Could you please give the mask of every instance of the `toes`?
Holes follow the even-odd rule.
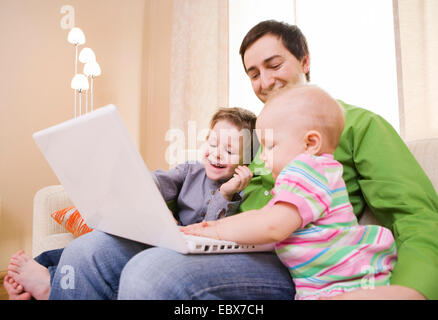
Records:
[[[4,283],[4,287],[5,289],[8,293],[12,291],[13,289],[12,285],[9,281],[5,281]]]
[[[22,251],[17,252],[14,256],[11,257],[11,262],[14,261],[19,264],[22,264],[28,262],[30,258],[26,255],[24,251],[20,250]]]
[[[21,261],[27,262],[32,259],[28,256],[28,255],[23,252],[24,253],[20,255],[20,258],[23,260]]]
[[[17,252],[13,255],[12,254],[11,260],[13,258],[17,258],[23,254],[24,254],[24,251],[22,250],[20,250]]]
[[[10,262],[9,260],[9,265],[13,265],[18,267],[22,265],[23,264],[23,260],[18,257],[11,257]]]
[[[10,265],[14,265],[18,266],[19,264],[19,260],[16,258],[12,257],[9,262]]]
[[[9,265],[8,266],[8,273],[11,277],[15,276],[13,275],[19,273],[19,266],[11,264]]]
[[[17,300],[30,300],[31,298],[31,294],[27,292],[25,292],[23,293],[19,295],[18,294]]]
[[[13,278],[9,275],[7,274],[4,279],[4,285],[8,285],[13,283],[14,282]]]
[[[13,285],[13,283],[17,282],[16,279],[16,277],[19,277],[19,274],[17,272],[10,270],[8,270],[7,274],[12,278],[9,280],[9,284],[12,285]]]
[[[19,293],[16,288],[18,285],[11,277],[7,275],[5,278],[4,285],[5,290],[7,291],[9,295],[14,295],[18,293]]]

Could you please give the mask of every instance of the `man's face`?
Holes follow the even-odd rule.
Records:
[[[262,102],[266,102],[269,94],[274,90],[281,88],[288,84],[294,85],[299,84],[305,84],[306,80],[305,73],[308,72],[309,65],[309,61],[308,57],[304,58],[302,62],[298,61],[288,50],[283,44],[280,38],[271,34],[266,34],[248,47],[244,55],[244,64],[248,75],[251,81],[254,92]]]

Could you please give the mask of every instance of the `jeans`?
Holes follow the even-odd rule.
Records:
[[[153,247],[97,231],[93,231],[74,240],[64,250],[53,278],[50,299],[198,299],[293,299],[295,293],[294,286],[289,273],[274,253],[190,255],[184,255],[169,249]]]
[[[45,251],[33,259],[41,265],[47,268],[50,274],[50,279],[52,283],[53,277],[55,272],[61,256],[63,249],[55,249],[53,250]]]

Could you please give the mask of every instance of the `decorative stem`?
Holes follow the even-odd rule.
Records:
[[[81,116],[81,104],[82,90],[79,90],[79,116]]]
[[[94,109],[94,104],[93,89],[94,83],[93,79],[94,81],[94,76],[91,76],[91,111],[95,110]]]
[[[77,91],[75,88],[74,93],[74,116],[76,119],[77,115]]]

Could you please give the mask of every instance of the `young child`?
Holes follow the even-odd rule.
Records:
[[[323,91],[315,86],[303,86],[285,89],[268,101],[257,121],[257,133],[264,149],[260,157],[266,164],[276,181],[274,188],[271,192],[275,197],[262,209],[249,211],[217,221],[204,222],[182,228],[185,233],[233,241],[244,244],[255,244],[276,242],[276,252],[283,263],[288,267],[296,288],[296,299],[322,299],[363,287],[389,285],[390,275],[396,261],[396,249],[392,234],[389,230],[379,226],[359,226],[350,204],[345,184],[342,178],[342,165],[334,159],[332,154],[336,147],[344,127],[344,118],[343,111],[336,101]]]
[[[178,219],[177,223],[182,226],[206,220],[215,220],[236,213],[242,200],[243,190],[249,183],[252,177],[252,172],[244,164],[245,159],[249,164],[252,160],[253,148],[252,133],[255,127],[256,117],[252,112],[241,108],[220,108],[213,116],[210,123],[210,131],[203,149],[202,163],[196,162],[185,162],[168,171],[158,170],[151,173],[166,202],[175,201]],[[26,255],[23,251],[19,252],[12,256],[8,269],[8,274],[5,278],[4,285],[11,299],[28,299],[32,296],[37,299],[49,298],[47,294],[50,290],[50,282],[51,276],[49,270],[56,270],[56,266],[43,266]],[[56,252],[59,261],[60,252]]]
[[[236,213],[242,201],[242,191],[250,182],[252,174],[248,167],[243,165],[244,155],[249,153],[252,145],[251,136],[245,133],[253,131],[255,127],[256,117],[252,112],[241,108],[221,108],[213,116],[210,122],[210,130],[204,147],[202,163],[196,162],[188,162],[178,165],[174,168],[166,171],[160,170],[153,172],[153,176],[166,202],[176,201],[179,219],[178,225],[186,225],[204,220],[215,220]],[[252,158],[247,158],[249,164]]]

